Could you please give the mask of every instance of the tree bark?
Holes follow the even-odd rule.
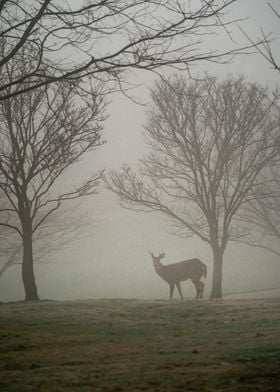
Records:
[[[30,301],[39,300],[36,283],[35,282],[35,278],[33,266],[33,256],[32,235],[32,231],[30,226],[27,221],[23,226],[23,251],[22,272],[22,276],[25,293],[25,300]]]
[[[213,250],[214,259],[213,264],[213,273],[212,284],[212,288],[210,296],[210,299],[221,299],[222,297],[222,273],[223,259],[223,255],[221,251],[217,249]]]

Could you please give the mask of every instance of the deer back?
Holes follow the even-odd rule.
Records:
[[[204,273],[204,267],[203,269],[204,264],[198,259],[192,259],[170,264],[166,265],[162,265],[162,269],[159,274],[166,282],[170,283],[174,283],[182,281],[189,279],[196,281],[200,279]]]

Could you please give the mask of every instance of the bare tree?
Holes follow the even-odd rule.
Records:
[[[154,70],[161,66],[182,66],[187,68],[194,62],[198,60],[216,61],[224,54],[211,50],[203,53],[200,48],[204,36],[211,34],[221,27],[227,32],[227,22],[223,18],[224,13],[236,0],[189,1],[171,0],[107,0],[85,1],[81,4],[71,0],[1,0],[0,5],[0,40],[5,49],[0,60],[0,78],[6,80],[0,87],[0,101],[4,99],[59,80],[75,80],[89,75],[104,82],[122,83],[122,71],[133,68],[137,69]],[[28,52],[28,66],[23,74],[20,66],[11,81],[5,77],[6,66],[23,54]]]
[[[260,247],[280,257],[279,238],[280,240],[280,180],[279,165],[268,165],[264,173],[261,173],[260,184],[254,188],[249,202],[242,208],[237,216],[238,220],[243,223],[243,236],[238,240],[253,247]],[[252,46],[256,48],[258,52],[276,71],[280,72],[280,62],[272,48],[272,43],[275,39],[274,33],[267,33],[261,27],[261,36],[258,41],[263,43],[260,45],[242,29],[241,30]],[[274,16],[280,21],[280,10],[267,1],[267,4]]]
[[[46,223],[49,216],[59,209],[63,201],[70,200],[96,193],[101,173],[96,173],[82,183],[68,187],[59,181],[62,175],[88,151],[92,151],[104,143],[101,139],[102,125],[104,118],[104,98],[100,89],[92,87],[92,92],[83,96],[77,94],[79,87],[76,82],[70,82],[62,81],[50,86],[46,86],[0,101],[0,190],[5,196],[6,204],[0,211],[0,225],[15,231],[19,236],[23,244],[22,276],[27,300],[37,300],[38,296],[33,267],[33,239],[42,225]],[[19,63],[13,62],[6,66],[6,74],[10,82],[15,80],[14,75],[21,67],[23,75],[29,64],[23,61]],[[6,79],[0,83],[9,84]]]
[[[238,220],[244,223],[244,236],[239,241],[251,246],[262,248],[280,257],[280,249],[279,245],[280,235],[280,170],[279,165],[269,165],[262,174],[259,180],[260,184],[255,187],[252,193],[252,197],[241,210],[238,216]]]
[[[246,83],[242,77],[236,78],[230,77],[219,84],[216,79],[208,77],[204,80],[191,83],[181,77],[173,76],[168,85],[158,81],[151,92],[152,102],[151,108],[148,112],[148,121],[145,127],[145,140],[151,152],[142,160],[139,175],[126,166],[119,172],[113,171],[106,180],[109,188],[118,195],[124,207],[142,211],[158,211],[169,217],[177,227],[176,233],[188,237],[195,235],[211,246],[213,257],[213,277],[211,298],[222,298],[222,270],[224,253],[229,240],[239,238],[240,232],[232,223],[233,218],[243,203],[247,201],[257,176],[275,156],[279,147],[279,115],[276,107],[268,96],[270,92],[258,85]]]

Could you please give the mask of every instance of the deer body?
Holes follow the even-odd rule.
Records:
[[[170,298],[172,300],[175,284],[177,288],[181,298],[183,301],[183,297],[181,289],[181,282],[190,279],[193,283],[195,285],[197,294],[195,298],[202,298],[204,288],[204,284],[201,280],[202,277],[206,278],[207,274],[207,268],[205,264],[200,260],[196,258],[183,261],[172,264],[164,265],[161,263],[161,259],[165,256],[164,252],[157,257],[150,252],[153,260],[153,264],[156,272],[161,278],[169,284],[170,290]]]

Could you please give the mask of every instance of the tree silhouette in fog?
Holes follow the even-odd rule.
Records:
[[[233,223],[233,219],[242,205],[247,202],[256,183],[256,178],[277,155],[279,148],[279,122],[278,109],[268,97],[269,91],[254,83],[248,83],[241,77],[229,77],[221,82],[209,76],[200,81],[190,82],[184,77],[175,76],[170,78],[169,83],[157,82],[151,92],[151,103],[144,135],[150,153],[141,160],[139,174],[126,165],[120,172],[112,171],[106,180],[109,188],[118,195],[124,207],[136,210],[160,212],[169,217],[176,227],[175,232],[188,238],[195,235],[210,246],[213,256],[213,276],[211,298],[222,298],[222,270],[224,255],[229,240],[239,238],[242,233]]]
[[[280,257],[280,249],[279,245],[280,235],[280,166],[279,164],[280,156],[268,166],[258,179],[258,184],[253,190],[251,198],[238,215],[238,219],[243,222],[244,228],[244,236],[239,240],[242,242],[253,247],[257,247],[262,248]]]
[[[26,296],[26,300],[38,300],[38,295],[33,268],[33,238],[47,221],[49,217],[59,209],[63,201],[79,198],[96,192],[101,173],[95,173],[81,184],[79,179],[63,184],[60,177],[87,152],[92,151],[102,145],[101,135],[104,116],[104,97],[100,88],[91,85],[91,94],[81,95],[81,87],[79,83],[62,81],[48,86],[44,86],[4,100],[0,104],[0,189],[5,200],[5,204],[0,211],[0,225],[12,230],[17,233],[22,242],[23,251],[22,266],[22,277]],[[22,55],[22,61],[18,63],[13,62],[6,66],[4,84],[14,81],[14,73],[22,69],[22,74],[29,65],[24,62],[26,57]]]

